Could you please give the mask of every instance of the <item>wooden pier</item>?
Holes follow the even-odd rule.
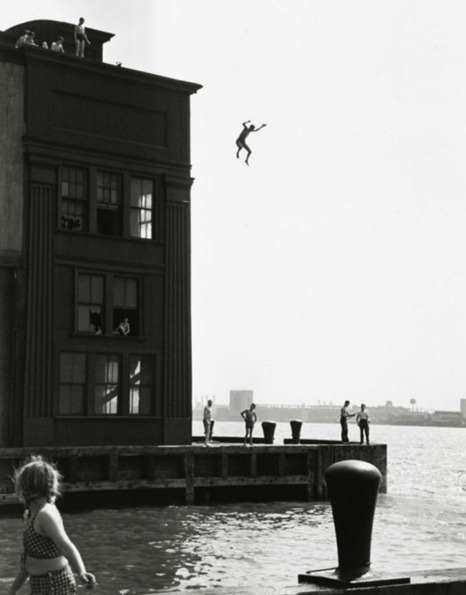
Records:
[[[90,494],[106,496],[125,493],[132,497],[142,493],[154,503],[172,501],[189,503],[222,500],[268,500],[272,499],[321,501],[327,498],[324,471],[334,462],[349,459],[363,460],[373,464],[382,472],[383,479],[380,492],[385,493],[387,489],[387,445],[376,444],[369,446],[314,441],[316,443],[273,445],[256,444],[250,447],[232,443],[216,442],[207,447],[197,443],[187,446],[142,446],[66,447],[0,449],[0,506],[16,502],[11,477],[15,468],[30,454],[40,454],[55,462],[64,477],[65,489],[65,501],[79,495],[81,499]]]

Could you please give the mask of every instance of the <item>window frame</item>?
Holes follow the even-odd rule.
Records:
[[[124,171],[108,169],[89,164],[85,165],[80,163],[68,162],[59,165],[58,170],[57,203],[57,230],[66,233],[84,233],[105,238],[121,238],[129,241],[160,242],[162,225],[162,206],[164,194],[164,175],[159,173],[149,173],[126,169]],[[151,237],[144,237],[132,234],[132,218],[135,211],[141,211],[140,207],[133,206],[133,182],[138,180],[142,183],[147,182],[151,184],[152,192],[152,204],[151,208],[142,207],[144,213],[150,213]],[[67,229],[62,226],[62,211],[65,198],[83,204],[83,225],[78,229]],[[83,187],[84,199],[70,199],[62,197],[62,188],[65,181],[66,173],[73,170],[82,172],[84,178]],[[117,179],[116,189],[119,199],[113,208],[110,202],[99,200],[99,193],[105,192],[106,186],[99,183],[101,176],[109,176]],[[99,230],[99,211],[117,212],[118,233],[110,233]],[[110,185],[107,189],[111,192]]]
[[[74,164],[64,164],[59,167],[58,184],[58,198],[57,221],[58,228],[62,231],[76,233],[89,233],[90,227],[90,172],[88,167],[79,166]],[[64,217],[71,217],[70,214],[65,215],[63,211],[64,201],[70,204],[82,205],[83,211],[82,219],[84,224],[79,228],[69,228],[63,227],[63,221]],[[83,190],[83,197],[71,196],[63,196],[63,186],[65,183],[76,186],[81,186]],[[83,173],[83,180],[82,184],[71,181],[70,177],[64,174],[71,171],[75,171],[75,177],[77,172]]]
[[[144,321],[143,312],[143,275],[117,271],[99,270],[75,267],[74,315],[74,334],[91,337],[102,338],[102,337],[126,340],[131,339],[141,339],[144,337],[143,326]],[[95,277],[99,277],[103,279],[103,296],[101,328],[101,333],[79,330],[79,311],[80,305],[85,303],[80,301],[80,278],[84,276]],[[115,296],[114,292],[116,279],[131,280],[135,282],[136,300],[136,308],[118,308],[126,312],[132,312],[131,316],[130,325],[131,329],[129,335],[123,337],[115,332]]]

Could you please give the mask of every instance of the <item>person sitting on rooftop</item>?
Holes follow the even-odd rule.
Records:
[[[60,36],[58,37],[57,37],[56,41],[52,42],[51,49],[53,51],[64,53],[64,48],[63,46],[64,38]]]
[[[36,46],[37,45],[35,42],[35,33],[32,31],[28,31],[23,44]]]
[[[26,39],[28,35],[30,32],[29,30],[25,30],[24,34],[17,39],[15,47],[18,48],[25,44],[26,43]]]

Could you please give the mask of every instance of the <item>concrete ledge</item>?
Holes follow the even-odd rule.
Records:
[[[348,592],[353,593],[360,593],[364,595],[462,595],[466,594],[466,568],[454,568],[452,569],[429,570],[412,572],[395,571],[397,575],[409,576],[411,582],[408,584],[390,585],[375,587],[366,587],[346,589],[332,588],[309,585],[303,585],[299,587],[291,589],[285,589],[282,595],[310,595],[316,593],[320,593],[323,595],[337,595]]]

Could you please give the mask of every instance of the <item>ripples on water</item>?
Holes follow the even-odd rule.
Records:
[[[95,595],[145,595],[150,593],[217,588],[219,593],[234,593],[238,585],[257,593],[280,593],[284,586],[296,586],[298,572],[335,565],[337,557],[331,509],[328,503],[250,503],[202,506],[145,507],[99,510],[64,515],[68,532],[81,551],[89,569],[97,574],[99,585]],[[387,442],[389,446],[389,494],[379,496],[373,533],[372,560],[375,569],[391,571],[463,566],[466,523],[465,431],[433,428],[399,428],[375,426],[371,429],[379,442]],[[20,553],[21,522],[15,517],[0,517],[1,578],[14,577]],[[319,432],[334,431],[333,427],[325,429],[320,424],[312,427],[313,437],[324,438]]]

